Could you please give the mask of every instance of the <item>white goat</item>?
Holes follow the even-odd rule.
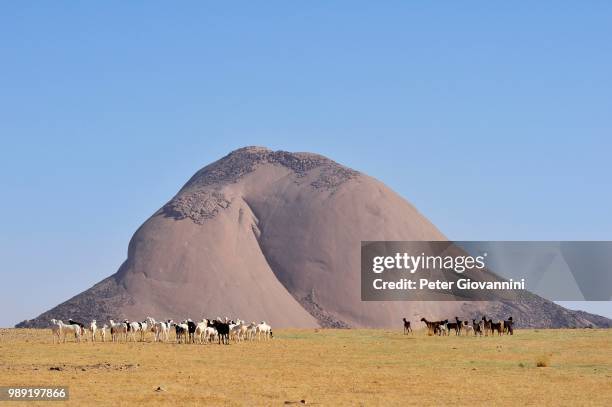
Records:
[[[62,320],[58,320],[55,322],[59,328],[59,332],[63,337],[63,342],[66,343],[66,335],[70,334],[74,335],[77,342],[81,342],[81,327],[75,324],[64,324]]]
[[[139,332],[141,327],[139,322],[129,322],[127,319],[123,321],[125,322],[123,323],[127,325],[127,336],[128,336],[135,342],[136,342],[136,332]]]
[[[97,330],[96,320],[94,319],[90,324],[91,338],[92,342],[95,342],[95,337]]]
[[[146,325],[146,331],[149,332],[149,331],[155,334],[155,329],[156,321],[152,317],[148,317],[145,319]],[[146,339],[145,333],[143,329],[143,340]],[[144,324],[143,322],[143,326],[144,328]]]
[[[51,328],[53,337],[53,343],[55,343],[57,337],[57,343],[59,344],[61,340],[62,330],[62,326],[57,322],[60,322],[55,319],[51,319],[51,324],[52,324]]]
[[[202,321],[196,324],[195,336],[200,339],[199,340],[200,344],[202,344],[205,336],[206,329],[208,326],[208,322],[206,319],[202,319]]]
[[[248,324],[244,321],[241,322],[240,328],[239,337],[241,341],[244,340],[248,340],[249,330],[249,324]]]
[[[261,323],[257,325],[257,332],[258,340],[262,339],[261,338],[262,333],[263,335],[265,340],[271,339],[272,335],[272,330],[271,326],[266,323],[265,321],[261,321]]]
[[[473,336],[474,334],[474,328],[468,321],[464,321],[464,325],[462,330],[464,330],[466,336],[469,336],[470,332]]]
[[[126,341],[127,341],[127,335],[128,331],[127,324],[123,323],[116,323],[112,320],[109,320],[110,325],[111,337],[113,342],[117,342],[120,341],[122,335],[124,336]]]
[[[140,330],[139,328],[140,334],[140,341],[143,342],[145,341],[146,337],[146,333],[150,330],[150,326],[149,326],[147,321],[146,320],[144,321],[139,323],[140,325]]]
[[[215,340],[218,334],[217,330],[213,327],[207,327],[204,332],[204,338],[206,342],[211,342]]]
[[[105,342],[106,336],[106,332],[108,328],[108,326],[109,325],[105,324],[99,329],[100,331],[102,342]]]
[[[169,335],[170,327],[172,326],[173,322],[172,320],[167,320],[166,322],[160,321],[161,322],[156,322],[154,326],[155,342],[159,341],[163,341],[165,342],[169,340]]]
[[[246,339],[252,341],[256,338],[257,332],[257,326],[258,324],[254,322],[252,322],[247,326]]]
[[[242,339],[243,327],[245,332],[247,327],[244,322],[243,320],[237,319],[235,324],[231,324],[230,327],[230,339],[234,338],[233,339],[237,342],[240,342]]]
[[[75,325],[79,327],[79,332],[80,336],[85,338],[86,340],[87,338],[87,329],[83,323],[69,319],[68,322],[69,325]]]

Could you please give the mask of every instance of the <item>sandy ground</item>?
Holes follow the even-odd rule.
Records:
[[[517,330],[514,336],[476,338],[472,337],[428,337],[422,331],[406,337],[400,331],[378,330],[284,330],[276,332],[274,340],[228,345],[179,345],[172,343],[80,343],[52,344],[51,330],[3,329],[0,333],[0,386],[49,385],[70,386],[70,405],[133,405],[137,403],[187,405],[303,405],[354,405],[603,405],[612,405],[612,330]],[[542,361],[547,367],[536,367],[537,361]]]

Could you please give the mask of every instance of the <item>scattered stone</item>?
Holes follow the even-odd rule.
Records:
[[[160,386],[159,386],[154,390],[157,392],[165,392],[166,390]]]
[[[61,371],[64,370],[60,367],[50,367],[49,370],[52,371]]]

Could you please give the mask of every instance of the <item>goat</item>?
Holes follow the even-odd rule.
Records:
[[[243,340],[248,339],[249,325],[244,321],[240,320],[238,324],[233,328],[236,332],[236,338],[238,342],[242,341]]]
[[[265,321],[261,321],[261,323],[257,325],[257,329],[258,339],[259,339],[261,334],[263,334],[265,340],[272,338],[272,331],[271,326],[266,323]]]
[[[151,332],[155,335],[156,329],[156,320],[149,316],[145,318],[146,325],[145,330],[143,330],[142,336],[145,341],[146,337],[145,333],[150,331]]]
[[[208,328],[208,322],[206,319],[202,319],[202,321],[196,324],[195,335],[199,340],[200,344],[204,343],[203,342],[203,338],[205,340],[206,328]]]
[[[97,330],[96,320],[94,319],[90,324],[91,338],[92,342],[95,342],[95,337]]]
[[[121,337],[123,334],[127,343],[128,328],[128,325],[125,323],[116,323],[112,320],[109,320],[110,326],[110,330],[112,342],[116,342],[120,341]]]
[[[483,335],[484,327],[484,323],[485,322],[481,321],[478,323],[477,324],[475,319],[473,319],[472,322],[474,330],[474,334],[475,336],[479,335],[481,336]]]
[[[52,320],[58,327],[59,334],[63,335],[63,341],[65,344],[67,334],[74,334],[76,342],[81,342],[81,326],[74,324],[66,324],[62,322],[64,321],[58,320]]]
[[[197,327],[196,323],[191,320],[192,319],[188,319],[182,323],[186,324],[188,327],[188,341],[191,343],[195,343],[195,332]]]
[[[247,340],[248,338],[251,342],[252,341],[255,339],[257,332],[257,324],[254,322],[252,322],[248,325],[247,330]]]
[[[62,325],[58,323],[59,321],[55,319],[51,319],[50,321],[52,325],[51,327],[53,338],[53,342],[54,344],[57,337],[57,343],[59,344],[61,340],[62,330]]]
[[[80,322],[75,321],[71,319],[69,319],[68,322],[68,324],[73,325],[75,325],[79,327],[79,331],[80,336],[85,336],[86,334],[86,328],[84,324]]]
[[[498,334],[498,336],[501,336],[503,334],[504,328],[504,324],[503,320],[499,321],[500,322],[495,323],[491,321],[491,326],[492,336],[496,330]]]
[[[504,321],[504,333],[506,333],[510,335],[513,335],[513,319],[511,315],[508,319]]]
[[[247,326],[243,320],[237,319],[236,324],[230,326],[230,338],[233,338],[236,342],[240,342],[242,339],[243,335],[246,331],[247,330]]]
[[[178,324],[174,324],[175,328],[176,339],[177,343],[187,343],[188,336],[189,332],[189,327],[185,322]]]
[[[212,342],[217,338],[218,334],[217,329],[211,326],[207,326],[205,329],[204,334],[204,340],[207,342]]]
[[[412,333],[412,330],[410,321],[407,321],[405,317],[403,318],[404,326],[404,334]]]
[[[104,324],[100,329],[101,336],[102,342],[105,342],[106,336],[106,331],[108,327],[107,324]]]
[[[140,341],[143,342],[145,341],[146,337],[146,333],[150,330],[150,326],[146,320],[143,321],[138,323],[140,328],[139,330],[140,332]]]
[[[161,321],[155,323],[153,328],[155,337],[154,338],[155,342],[161,341],[165,342],[169,340],[169,333],[170,329],[174,322],[169,319],[165,322]]]
[[[466,336],[469,336],[470,332],[473,334],[474,334],[474,328],[472,325],[471,326],[467,320],[465,321],[463,321],[463,329],[465,332]]]
[[[248,340],[251,329],[251,324],[247,324],[246,321],[241,321],[239,336],[240,340]]]
[[[449,331],[452,330],[454,330],[456,335],[459,335],[460,329],[459,324],[460,326],[460,322],[457,316],[456,318],[455,316],[456,322],[448,322],[448,320],[444,321],[446,322],[446,326]]]
[[[217,335],[219,343],[220,344],[222,343],[228,345],[229,343],[229,335],[230,327],[228,323],[226,322],[222,322],[219,320],[214,320],[211,326],[217,331]]]
[[[461,332],[463,328],[463,321],[459,320],[458,316],[457,318],[456,316],[455,319],[457,324],[457,328],[456,335],[461,335]]]
[[[443,322],[437,325],[437,331],[439,336],[445,336],[449,335],[449,332],[450,330],[448,326],[449,325],[448,320],[444,320],[446,321],[440,321]]]
[[[140,331],[141,329],[141,323],[137,322],[130,322],[126,319],[122,322],[127,325],[126,342],[128,339],[127,340],[128,336],[135,342],[136,342],[136,332]]]
[[[482,320],[484,324],[484,332],[485,336],[488,336],[490,330],[492,336],[492,334],[493,334],[491,325],[492,321],[493,320],[487,320],[485,315],[484,317],[483,315]]]
[[[438,326],[443,322],[441,321],[428,321],[425,317],[421,318],[421,322],[425,323],[427,327],[428,333],[430,336],[436,333]]]

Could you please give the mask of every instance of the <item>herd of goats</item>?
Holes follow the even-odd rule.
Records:
[[[195,322],[190,319],[177,323],[171,320],[157,322],[152,317],[147,317],[143,322],[131,322],[127,320],[119,323],[109,319],[109,323],[99,327],[95,319],[88,325],[69,319],[67,324],[60,320],[52,319],[51,326],[54,342],[66,342],[67,336],[74,336],[76,341],[80,342],[82,338],[90,338],[92,342],[96,341],[97,335],[105,343],[108,333],[112,342],[135,340],[145,341],[148,333],[152,332],[155,342],[169,342],[170,332],[174,328],[177,343],[207,343],[216,341],[220,344],[229,344],[230,340],[238,342],[246,340],[267,340],[273,337],[272,328],[264,321],[257,323],[253,322],[249,323],[239,319],[235,320],[217,318],[217,319],[203,319],[199,322]]]
[[[428,335],[437,335],[441,336],[448,335],[453,332],[457,335],[465,334],[466,336],[471,334],[475,336],[492,336],[496,333],[500,336],[504,334],[513,335],[513,319],[511,316],[506,320],[500,320],[496,322],[483,316],[481,320],[477,322],[476,319],[472,319],[472,324],[468,321],[462,321],[457,317],[455,317],[455,322],[449,322],[449,320],[435,321],[429,321],[425,318],[421,318],[421,322],[426,324]],[[404,334],[412,333],[411,323],[405,318],[403,318],[404,326]]]
[[[80,342],[82,338],[90,338],[93,343],[98,336],[104,343],[109,335],[112,342],[146,340],[147,333],[152,333],[155,342],[167,342],[170,338],[170,333],[173,327],[177,343],[210,343],[216,341],[220,344],[229,344],[232,340],[236,342],[271,339],[273,335],[271,326],[264,321],[257,323],[253,322],[249,323],[239,319],[231,320],[229,318],[203,319],[199,322],[195,322],[189,319],[179,323],[169,320],[156,322],[152,317],[147,317],[143,322],[131,322],[127,320],[119,323],[109,319],[109,323],[99,327],[95,319],[88,325],[69,319],[67,324],[60,320],[52,319],[51,326],[54,342],[66,342],[67,336],[74,336],[76,341]],[[483,316],[481,320],[462,321],[456,316],[454,323],[448,320],[436,321],[429,321],[425,318],[420,318],[426,325],[428,335],[446,336],[453,332],[457,335],[489,336],[506,334],[513,335],[513,319],[494,321]],[[412,333],[411,323],[404,317],[404,334]]]

